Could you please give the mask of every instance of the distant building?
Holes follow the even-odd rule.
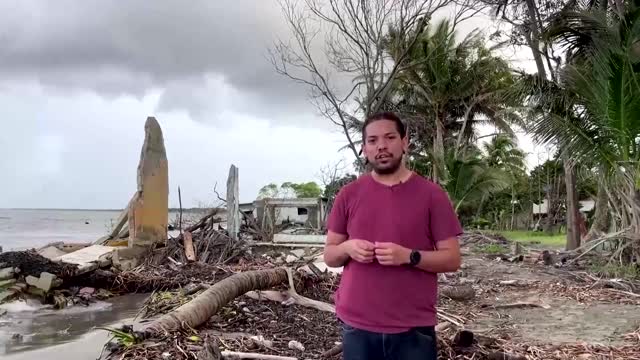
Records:
[[[548,202],[545,198],[541,204],[532,204],[532,211],[535,216],[543,216],[547,214],[548,210]],[[582,213],[587,213],[593,210],[595,206],[595,201],[591,199],[587,199],[579,201],[580,207],[579,211]]]
[[[286,223],[296,224],[315,229],[321,229],[325,226],[327,203],[329,199],[323,198],[268,198],[256,200],[251,203],[246,203],[240,204],[240,211],[248,215],[251,214],[262,228],[270,224],[279,225]]]

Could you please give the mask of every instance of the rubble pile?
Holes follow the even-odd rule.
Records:
[[[0,303],[1,303],[25,296],[33,296],[42,299],[40,300],[53,302],[53,295],[52,290],[60,286],[64,279],[68,279],[75,275],[77,268],[74,264],[56,263],[32,251],[20,251],[18,252],[10,252],[0,253]]]
[[[153,265],[164,265],[170,262],[174,263],[183,264],[190,262],[198,262],[202,264],[208,264],[221,265],[236,262],[241,258],[248,258],[251,256],[250,249],[243,237],[233,241],[226,231],[219,226],[219,220],[214,217],[215,211],[204,217],[198,222],[176,237],[172,237],[168,239],[166,245],[154,249],[152,253],[147,259],[146,263]]]

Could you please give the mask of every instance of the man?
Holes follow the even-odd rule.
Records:
[[[454,272],[460,267],[461,259],[457,237],[463,232],[446,193],[437,185],[409,170],[405,165],[403,159],[408,147],[406,128],[400,119],[392,113],[381,113],[368,118],[363,125],[364,154],[373,171],[343,187],[338,194],[328,220],[328,231],[324,255],[325,264],[332,267],[344,266],[341,282],[335,298],[337,315],[343,325],[343,355],[345,360],[437,360],[436,335],[437,272]]]

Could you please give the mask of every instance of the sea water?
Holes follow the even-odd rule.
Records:
[[[0,209],[0,245],[4,251],[21,250],[40,247],[53,242],[92,242],[107,234],[117,220],[120,214],[119,210],[56,210],[34,209]]]

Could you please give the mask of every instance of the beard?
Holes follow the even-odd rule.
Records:
[[[399,169],[402,162],[402,157],[396,158],[391,156],[386,163],[382,164],[375,161],[375,160],[371,162],[372,169],[379,175],[386,175],[395,173]]]

